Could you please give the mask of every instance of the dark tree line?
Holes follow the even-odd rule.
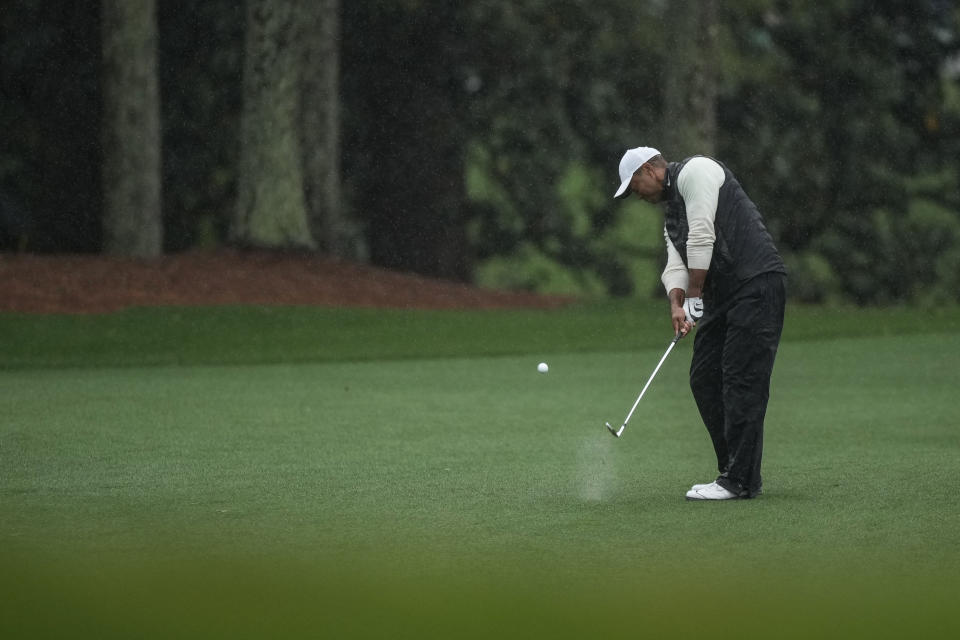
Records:
[[[269,0],[150,3],[8,0],[0,6],[0,127],[0,241],[8,251],[131,251],[134,242],[111,234],[116,214],[143,232],[151,200],[119,199],[103,186],[119,140],[149,140],[149,109],[134,134],[111,129],[110,39],[121,32],[114,20],[153,10],[155,41],[160,144],[133,144],[120,167],[158,161],[163,251],[230,244],[316,250],[365,259],[384,266],[496,285],[620,294],[654,292],[662,247],[654,213],[637,202],[625,207],[610,200],[618,157],[625,147],[651,143],[673,160],[694,153],[714,153],[737,172],[766,215],[791,269],[791,291],[801,299],[877,302],[960,295],[960,106],[957,7],[941,0],[834,1],[708,0],[686,3],[585,0],[450,3],[433,0],[386,0],[352,3]]]

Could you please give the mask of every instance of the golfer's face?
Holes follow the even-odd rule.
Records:
[[[663,188],[654,168],[648,164],[643,164],[632,176],[629,188],[641,198],[646,201],[652,203],[656,203],[661,200]]]

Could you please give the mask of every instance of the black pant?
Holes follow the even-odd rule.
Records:
[[[718,302],[716,309],[711,309],[705,299],[705,317],[698,324],[690,373],[690,384],[702,418],[711,437],[717,458],[719,473],[718,484],[742,497],[755,497],[762,489],[761,468],[764,420],[769,394],[769,384],[782,331],[785,305],[785,276],[778,273],[766,273],[751,279],[739,288],[730,299]]]

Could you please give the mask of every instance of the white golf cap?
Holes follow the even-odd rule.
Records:
[[[661,154],[657,149],[649,147],[637,147],[626,151],[621,160],[619,166],[619,174],[621,181],[620,187],[615,193],[614,198],[622,198],[629,194],[629,184],[634,173],[645,163],[652,158]]]

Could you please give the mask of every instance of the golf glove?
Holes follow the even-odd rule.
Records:
[[[684,310],[686,314],[686,320],[692,324],[696,324],[703,316],[703,302],[701,297],[691,297],[684,300]]]

